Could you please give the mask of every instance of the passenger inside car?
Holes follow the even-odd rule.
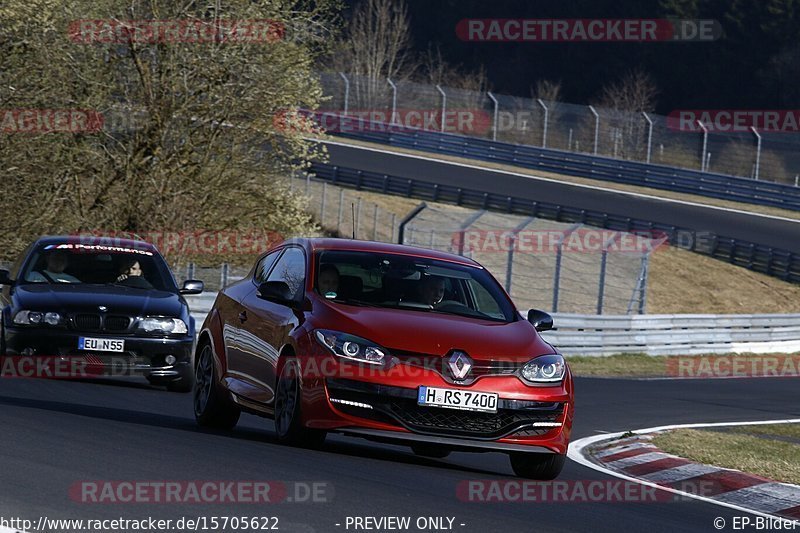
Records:
[[[328,263],[321,265],[319,274],[317,277],[317,289],[320,294],[327,297],[330,293],[332,297],[336,297],[339,286],[340,277],[338,268],[335,265]]]
[[[61,250],[56,250],[49,253],[45,256],[46,266],[30,272],[26,279],[32,282],[69,283],[82,283],[79,279],[64,271],[69,265],[69,255]]]

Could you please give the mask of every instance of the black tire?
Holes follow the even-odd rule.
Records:
[[[320,447],[324,442],[327,434],[323,431],[305,428],[302,423],[302,390],[300,385],[299,370],[297,359],[288,356],[283,362],[276,385],[275,402],[275,429],[278,442],[289,445],[313,448]]]
[[[196,378],[194,383],[193,400],[195,417],[199,426],[204,427],[227,429],[233,428],[238,421],[241,413],[240,409],[233,404],[218,384],[212,349],[209,344],[203,343],[197,358]]]
[[[445,447],[439,445],[426,443],[417,443],[410,446],[415,455],[423,457],[442,459],[450,455],[451,450]]]
[[[520,477],[538,480],[551,480],[556,478],[562,470],[565,463],[566,455],[554,454],[530,453],[510,453],[510,463],[515,474]]]

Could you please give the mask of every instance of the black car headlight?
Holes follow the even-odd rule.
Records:
[[[320,330],[315,330],[315,336],[318,342],[328,349],[337,356],[349,360],[372,365],[384,365],[388,363],[390,356],[386,349],[372,342],[362,338],[344,333],[330,330]]]
[[[41,325],[54,326],[59,326],[64,324],[64,318],[60,313],[54,312],[35,311],[27,310],[21,310],[14,315],[13,323],[17,325],[24,325],[37,326]]]
[[[557,354],[545,355],[536,357],[524,365],[520,371],[520,375],[524,381],[531,383],[551,383],[563,381],[566,371],[566,363],[563,357]]]
[[[178,318],[158,317],[155,316],[151,317],[145,317],[140,320],[138,326],[138,330],[145,333],[182,334],[188,333],[188,326],[184,321]]]

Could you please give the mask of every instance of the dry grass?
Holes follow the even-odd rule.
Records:
[[[693,461],[742,471],[779,481],[800,484],[800,455],[797,444],[762,439],[755,436],[724,432],[705,431],[689,429],[681,429],[658,435],[653,439],[653,443],[664,451]]]

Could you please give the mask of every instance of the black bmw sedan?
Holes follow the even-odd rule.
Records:
[[[183,295],[200,293],[204,289],[201,281],[189,280],[179,289],[164,259],[152,244],[136,240],[70,236],[64,237],[41,237],[29,246],[18,258],[10,270],[0,270],[2,316],[0,336],[0,353],[5,359],[25,358],[39,362],[45,359],[58,361],[78,359],[91,366],[93,375],[142,375],[152,383],[179,392],[190,392],[193,381],[192,353],[195,336],[195,324]]]

